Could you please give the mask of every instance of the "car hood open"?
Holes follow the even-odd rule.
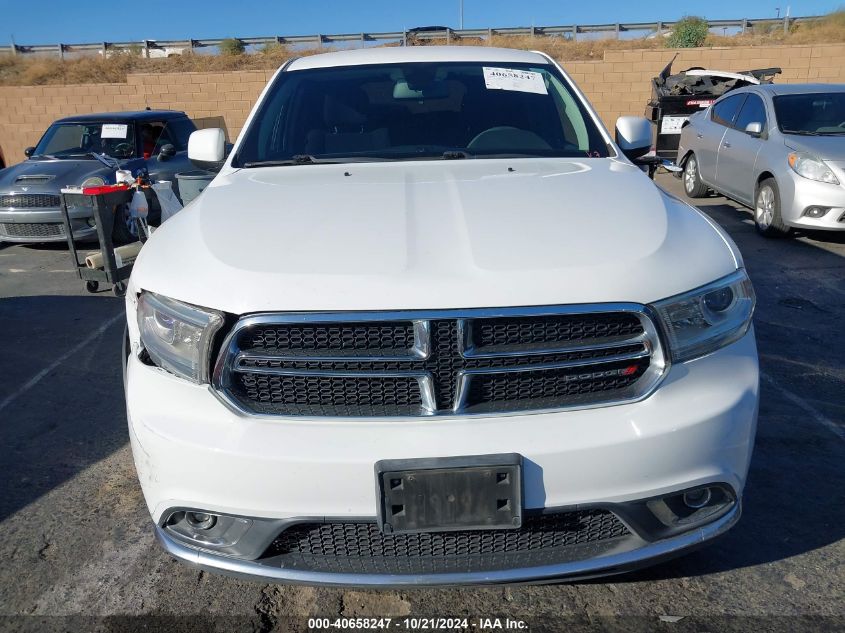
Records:
[[[220,175],[195,202],[162,226],[142,250],[133,274],[133,287],[153,291],[187,302],[240,314],[262,311],[308,311],[459,308],[623,301],[649,302],[699,286],[734,271],[738,263],[727,238],[699,212],[659,190],[637,167],[615,159],[472,159],[335,165],[325,164],[247,169]]]

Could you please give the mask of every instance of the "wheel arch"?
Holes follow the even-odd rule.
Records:
[[[777,184],[777,180],[774,174],[767,170],[765,170],[759,173],[755,182],[755,186],[754,190],[756,195],[757,190],[762,182],[767,179],[772,178]]]
[[[690,149],[688,150],[687,150],[683,157],[677,162],[678,166],[683,167],[685,166],[686,162],[691,155],[694,154],[694,150]]]

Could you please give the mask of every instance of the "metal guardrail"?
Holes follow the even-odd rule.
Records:
[[[96,51],[105,56],[110,51],[140,50],[149,58],[149,51],[157,49],[194,49],[220,46],[225,39],[236,39],[246,46],[274,44],[309,45],[319,47],[336,43],[392,41],[400,41],[406,45],[409,39],[426,41],[445,40],[448,44],[452,39],[469,38],[481,38],[489,42],[493,36],[552,36],[577,38],[578,34],[599,33],[615,33],[617,39],[623,32],[638,31],[650,31],[659,32],[672,29],[677,22],[672,21],[596,24],[586,25],[539,26],[477,29],[456,29],[446,28],[441,30],[419,31],[412,30],[389,32],[302,35],[241,38],[190,39],[182,40],[147,40],[123,42],[105,42],[74,44],[23,45],[12,43],[6,50],[12,54],[55,53],[62,59],[66,53]],[[709,29],[739,28],[743,33],[758,25],[782,25],[785,32],[792,24],[819,20],[823,16],[803,16],[761,19],[708,20]]]

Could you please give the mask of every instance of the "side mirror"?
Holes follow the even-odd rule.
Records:
[[[615,134],[615,140],[625,156],[633,161],[649,152],[652,144],[652,125],[645,117],[631,116],[622,116],[617,119]]]
[[[34,153],[35,149],[35,147],[29,147],[25,148],[24,153],[27,158],[31,157]]]
[[[190,161],[200,169],[220,169],[225,159],[225,133],[223,129],[217,128],[209,128],[196,131],[190,135],[188,145],[188,156]]]
[[[171,144],[165,144],[160,148],[160,152],[158,156],[158,161],[165,161],[171,158],[176,155],[175,147]]]
[[[759,122],[750,122],[745,128],[745,132],[751,136],[756,137],[760,137],[763,132],[763,124]]]

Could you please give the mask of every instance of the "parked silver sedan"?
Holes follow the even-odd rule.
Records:
[[[737,89],[722,97],[705,110],[694,114],[682,130],[678,153],[678,164],[683,167],[684,189],[690,198],[704,197],[710,189],[752,208],[757,229],[765,237],[787,236],[794,228],[821,230],[845,230],[845,84],[768,84]]]

